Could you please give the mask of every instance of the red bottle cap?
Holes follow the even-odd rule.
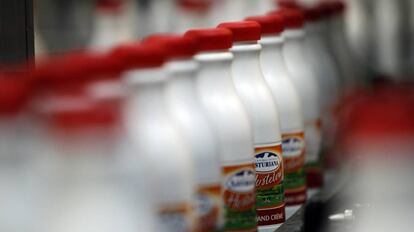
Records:
[[[236,22],[228,22],[222,23],[218,25],[218,28],[226,28],[232,31],[233,35],[233,42],[237,42],[254,41],[260,40],[261,36],[261,27],[259,23],[252,21],[240,21]]]
[[[323,14],[323,10],[318,6],[304,6],[300,4],[295,0],[277,0],[278,5],[282,8],[287,8],[301,10],[303,11],[304,15],[306,21],[317,21],[321,19]]]
[[[279,8],[296,8],[300,7],[299,3],[295,0],[276,0],[276,4],[277,4]]]
[[[313,6],[311,7],[303,8],[305,16],[306,21],[313,22],[318,21],[322,19],[324,14],[323,9],[322,9],[318,6]]]
[[[0,76],[0,115],[12,115],[18,112],[24,105],[29,96],[30,86],[27,81],[23,80],[22,78],[14,77],[8,77]]]
[[[111,127],[116,125],[120,120],[120,107],[116,107],[115,105],[106,103],[106,104],[97,102],[85,96],[79,95],[61,95],[63,96],[55,95],[55,104],[61,105],[58,107],[51,106],[46,112],[42,112],[50,119],[54,128],[66,130],[84,130],[89,128],[87,127]]]
[[[283,16],[285,20],[285,24],[286,28],[292,29],[296,29],[301,28],[304,26],[305,18],[304,13],[302,10],[298,9],[283,8],[275,11],[270,12],[269,14],[274,15],[274,14]]]
[[[124,2],[122,1],[124,0],[98,0],[96,3],[96,9],[100,11],[107,12],[117,13],[120,12]]]
[[[126,44],[120,46],[113,49],[111,53],[111,57],[118,60],[122,62],[123,68],[125,70],[136,69],[161,67],[164,63],[166,58],[166,51],[158,46],[149,45],[131,44]]]
[[[233,39],[233,35],[231,31],[227,29],[223,28],[214,28],[210,29],[196,29],[187,31],[184,36],[197,40],[198,46],[197,51],[200,52],[211,51],[224,50],[228,49],[232,47]]]
[[[51,60],[39,65],[32,73],[31,78],[36,84],[47,85],[66,84],[70,82],[81,84],[87,83],[91,81],[107,79],[119,78],[122,68],[122,64],[120,61],[106,55],[99,55],[91,53],[75,53]]]
[[[332,6],[333,14],[336,15],[343,14],[346,10],[346,4],[345,2],[340,0],[335,0],[337,1],[333,1],[330,3]]]
[[[179,6],[186,10],[193,11],[195,11],[203,13],[208,11],[211,7],[213,3],[213,0],[178,0]]]
[[[261,28],[261,31],[262,35],[274,34],[278,34],[284,31],[285,27],[285,25],[284,18],[280,15],[264,15],[262,16],[255,16],[249,17],[244,20],[249,21],[254,21],[260,24]]]
[[[195,39],[178,35],[170,34],[156,34],[158,35],[153,35],[145,38],[142,42],[145,44],[149,44],[160,45],[165,50],[167,58],[191,58],[197,51],[197,42]]]
[[[338,15],[340,15],[344,13],[346,9],[346,4],[342,1],[324,1],[320,3],[318,7],[319,7],[322,12],[322,15],[325,17],[332,17]]]

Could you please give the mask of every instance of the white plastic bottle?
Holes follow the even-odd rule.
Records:
[[[162,67],[166,54],[162,49],[147,45],[125,45],[115,49],[113,53],[114,59],[122,59],[125,63],[125,71],[123,77],[129,88],[128,97],[125,108],[125,123],[132,141],[136,145],[138,152],[136,156],[131,157],[131,162],[146,162],[153,171],[147,175],[151,182],[151,188],[155,201],[161,231],[171,231],[178,232],[191,231],[194,226],[193,206],[195,198],[195,189],[193,164],[189,147],[169,114],[165,93],[167,75]]]
[[[38,219],[32,231],[63,232],[76,231],[101,232],[119,230],[132,232],[137,230],[156,231],[155,214],[146,186],[150,183],[145,177],[144,166],[134,169],[128,168],[124,165],[126,161],[121,162],[123,151],[130,152],[136,155],[135,151],[128,146],[119,124],[120,117],[119,113],[94,100],[78,91],[66,87],[55,92],[49,92],[33,109],[44,121],[46,136],[44,137],[42,153],[36,155],[39,157],[35,165],[38,169],[36,173],[42,181],[36,183],[41,190],[41,202],[38,206]],[[67,69],[66,73],[70,73]]]
[[[331,51],[336,58],[338,62],[340,71],[344,78],[345,84],[345,92],[348,93],[363,84],[359,78],[363,72],[360,65],[354,60],[352,54],[351,47],[347,38],[345,20],[345,15],[347,6],[345,1],[339,0],[334,0],[330,1],[326,1],[322,2],[320,7],[322,8],[324,12],[325,34],[327,42],[330,47]]]
[[[177,28],[176,32],[184,32],[190,28],[196,28],[205,27],[210,25],[210,15],[212,11],[214,0],[176,0],[176,6],[177,14],[181,17],[176,17]]]
[[[29,170],[33,158],[36,154],[22,152],[21,146],[27,146],[27,135],[30,127],[24,109],[25,104],[27,101],[29,88],[26,82],[14,76],[11,77],[0,75],[0,187],[0,203],[2,206],[0,209],[0,230],[5,231],[26,231],[31,229],[35,220],[34,199],[30,184],[33,179]]]
[[[227,28],[233,32],[233,46],[230,50],[234,55],[232,67],[233,80],[237,92],[245,106],[252,121],[255,152],[256,180],[256,206],[257,210],[259,231],[272,232],[280,226],[285,220],[285,209],[283,181],[284,177],[282,151],[282,140],[281,136],[279,116],[274,99],[261,71],[260,60],[261,45],[257,43],[261,36],[261,26],[257,22],[251,21],[241,21],[239,22],[228,22],[222,23],[217,27],[222,28]]]
[[[166,89],[166,94],[169,108],[174,119],[189,143],[195,164],[195,176],[197,187],[197,231],[203,232],[220,230],[222,226],[221,170],[218,143],[217,138],[203,108],[201,106],[196,91],[195,79],[197,74],[198,64],[193,58],[196,52],[197,46],[196,40],[186,37],[170,34],[148,36],[143,42],[148,43],[157,44],[166,50],[168,58],[165,68],[169,79]]]
[[[306,35],[305,40],[306,52],[316,72],[319,79],[319,85],[324,94],[320,94],[320,99],[322,110],[324,117],[327,117],[332,114],[333,107],[337,102],[341,94],[340,87],[341,80],[339,71],[336,65],[335,60],[332,56],[329,50],[328,45],[324,43],[323,35],[324,31],[324,24],[321,23],[320,11],[317,6],[315,7],[305,8],[303,9],[306,20],[305,27]]]
[[[128,35],[128,32],[122,26],[124,22],[123,17],[124,12],[125,8],[125,2],[120,0],[97,0],[95,8],[95,16],[92,34],[89,47],[94,51],[99,52],[105,52],[109,50],[114,46],[122,42],[125,42],[132,39],[132,35]]]
[[[285,41],[285,45],[283,48],[283,52],[287,67],[291,75],[291,78],[297,90],[300,97],[304,115],[306,152],[305,157],[305,168],[307,175],[307,183],[309,188],[320,187],[322,180],[320,158],[321,134],[321,111],[319,94],[321,93],[318,84],[318,79],[314,70],[307,58],[305,54],[306,50],[304,42],[305,33],[304,28],[304,16],[301,11],[292,9],[284,9],[271,13],[281,15],[285,20],[286,29],[283,34]]]
[[[321,152],[325,155],[328,155],[333,146],[335,135],[335,128],[334,109],[342,94],[341,86],[342,82],[338,64],[326,40],[326,25],[323,19],[323,13],[320,5],[314,5],[316,6],[302,7],[298,6],[298,9],[302,10],[305,16],[306,21],[305,26],[306,36],[305,38],[306,54],[313,67],[316,72],[319,79],[319,87],[321,91],[320,98],[322,117],[322,136],[323,136]]]
[[[302,108],[299,95],[290,78],[290,74],[286,67],[283,52],[284,39],[282,36],[285,24],[283,18],[277,15],[267,15],[265,16],[255,16],[247,18],[246,20],[258,22],[261,26],[262,37],[259,42],[262,46],[261,57],[261,65],[264,77],[271,90],[276,102],[281,124],[281,132],[283,141],[282,146],[283,150],[284,170],[285,175],[284,179],[286,214],[287,219],[295,213],[306,200],[306,178],[304,170],[305,152],[304,124]]]
[[[250,121],[245,109],[235,89],[232,78],[231,67],[233,56],[228,50],[232,45],[232,32],[227,29],[217,28],[219,29],[201,29],[189,31],[184,35],[198,40],[198,53],[194,58],[199,62],[200,66],[196,80],[197,88],[201,103],[213,125],[219,141],[219,148],[222,171],[222,190],[224,205],[224,217],[225,231],[257,231],[257,222],[255,202],[255,183],[254,148]]]

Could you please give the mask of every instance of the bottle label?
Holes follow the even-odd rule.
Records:
[[[284,176],[283,169],[282,146],[281,143],[278,143],[267,146],[256,147],[255,151],[256,181],[256,202],[258,218],[258,225],[263,226],[280,224],[285,221],[285,212],[284,193],[283,180]]]
[[[319,120],[312,120],[305,123],[305,134],[306,150],[305,163],[307,166],[310,165],[314,165],[318,163],[320,159],[320,157],[321,139],[322,134],[321,131],[321,120],[317,119]]]
[[[225,231],[250,232],[257,232],[257,224],[255,184],[255,171],[253,162],[248,164],[235,166],[228,166],[223,168],[224,179],[223,188],[224,205],[225,215]]]
[[[220,231],[222,226],[222,222],[221,218],[222,214],[221,209],[222,209],[221,200],[221,185],[214,185],[210,186],[203,186],[198,189],[197,200],[197,208],[198,224],[197,231],[202,232],[207,232]]]
[[[162,206],[159,212],[161,227],[162,231],[183,232],[190,232],[194,231],[193,211],[191,205],[183,203],[182,204],[170,205],[166,205]]]
[[[286,206],[300,205],[306,202],[306,176],[304,171],[305,153],[305,145],[304,132],[299,132],[297,133],[286,133],[282,135],[283,140],[282,144],[283,152],[284,167],[285,177],[284,181],[285,191],[285,200]]]

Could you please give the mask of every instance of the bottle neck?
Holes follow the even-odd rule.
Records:
[[[228,51],[218,51],[216,52],[200,53],[195,56],[196,61],[198,61],[200,65],[196,80],[200,87],[210,89],[219,93],[224,93],[219,90],[227,91],[226,88],[234,88],[231,71],[231,65],[234,57],[233,54]]]
[[[236,75],[233,77],[237,78],[237,81],[244,79],[245,80],[254,80],[261,79],[262,75],[257,74],[262,74],[261,70],[260,61],[260,53],[262,49],[261,45],[256,43],[237,43],[232,47],[231,51],[234,55],[233,66],[233,71]]]
[[[261,46],[262,44],[261,59],[262,69],[263,73],[267,76],[267,75],[271,76],[275,78],[287,78],[287,73],[288,73],[283,55],[283,48],[285,41],[282,36],[265,36],[260,40]],[[280,75],[280,73],[285,73],[285,75]]]
[[[287,56],[295,55],[294,56],[299,58],[301,57],[303,58],[304,49],[304,45],[305,31],[302,29],[288,29],[290,30],[286,30],[283,34],[283,36],[285,39],[284,54]]]
[[[323,26],[322,22],[318,21],[314,21],[316,22],[307,22],[305,25],[306,35],[308,36],[312,36],[319,33],[323,33]]]
[[[131,71],[125,74],[125,79],[129,89],[129,96],[127,102],[127,106],[128,114],[140,116],[153,118],[164,117],[166,114],[165,96],[166,74],[164,68],[153,69],[139,70]]]
[[[167,86],[168,92],[172,94],[174,97],[182,99],[185,101],[190,99],[186,98],[193,98],[195,95],[194,91],[195,81],[196,73],[197,75],[198,64],[195,60],[189,59],[184,60],[179,60],[171,61],[166,64],[167,75],[169,80]]]
[[[304,39],[306,34],[304,29],[289,29],[285,31],[284,31],[282,35],[285,39],[285,43],[288,44],[298,44],[302,43]]]

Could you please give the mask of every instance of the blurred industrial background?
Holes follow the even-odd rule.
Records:
[[[275,4],[273,0],[259,0],[255,1],[247,0],[115,0],[103,1],[106,9],[99,9],[97,0],[34,0],[36,55],[40,56],[60,52],[89,47],[94,39],[101,35],[95,35],[96,31],[106,26],[109,33],[119,42],[131,41],[156,32],[182,32],[189,28],[214,26],[223,21],[236,20],[243,18],[248,15],[254,15],[266,13],[267,9]],[[414,39],[414,2],[410,0],[347,0],[346,22],[347,35],[353,56],[359,66],[368,68],[370,72],[396,79],[401,79],[414,73],[414,49],[412,43]],[[306,4],[311,5],[319,1],[313,0],[301,0]]]

